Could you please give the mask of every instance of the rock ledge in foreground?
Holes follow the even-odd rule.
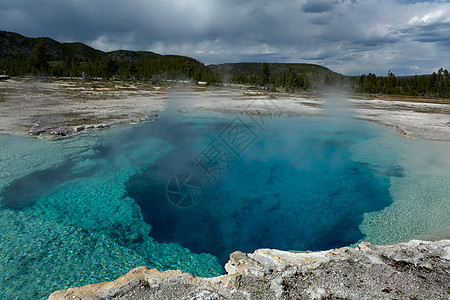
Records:
[[[450,299],[450,240],[431,242],[414,240],[407,243],[383,246],[362,243],[356,248],[347,247],[319,252],[294,252],[265,249],[256,250],[252,255],[234,251],[225,267],[228,275],[211,278],[201,278],[179,271],[169,271],[163,272],[145,267],[136,268],[112,282],[94,284],[57,291],[50,295],[49,300],[60,299],[208,299],[212,300],[219,299]]]

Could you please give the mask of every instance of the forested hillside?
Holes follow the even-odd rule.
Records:
[[[430,75],[403,77],[396,77],[390,70],[387,77],[378,77],[374,74],[362,75],[360,77],[344,76],[320,65],[295,63],[231,63],[206,66],[202,63],[190,57],[174,55],[162,55],[146,51],[130,51],[124,50],[109,52],[100,51],[81,43],[61,43],[49,38],[28,38],[16,33],[0,31],[0,69],[5,71],[12,76],[34,75],[39,76],[75,77],[129,80],[150,80],[154,82],[169,80],[178,80],[205,81],[210,84],[219,83],[227,83],[246,84],[256,87],[274,90],[281,89],[288,91],[315,90],[320,90],[328,88],[337,88],[352,92],[374,94],[389,94],[428,97],[450,98],[450,79],[447,71],[442,68]]]
[[[155,76],[168,79],[183,79],[204,80],[209,79],[207,68],[200,62],[190,57],[171,55],[161,55],[150,52],[119,51],[109,52],[102,52],[81,43],[60,43],[49,38],[29,38],[15,33],[0,31],[0,69],[5,70],[9,75],[16,76],[35,74],[40,74],[53,76],[94,77],[115,78],[126,79],[131,78],[150,79]]]
[[[315,88],[315,89],[326,86],[337,86],[349,88],[354,86],[353,80],[349,77],[338,74],[323,66],[312,64],[290,63],[227,63],[229,64],[212,65],[208,66],[212,73],[219,74],[223,81],[242,84],[256,85],[265,86],[269,88],[274,88],[281,87],[287,90],[294,90]]]
[[[331,84],[342,85],[345,80],[347,85],[353,84],[349,78],[338,74],[322,66],[311,64],[244,63],[213,65],[207,66],[192,58],[174,55],[162,55],[151,52],[141,51],[125,51],[102,52],[81,43],[60,43],[49,38],[28,38],[16,33],[0,31],[0,68],[13,76],[32,75],[46,75],[62,77],[77,77],[84,76],[89,78],[100,77],[104,78],[149,80],[188,79],[195,81],[205,81],[209,83],[217,83],[221,82],[246,84],[268,88],[274,88],[281,87],[287,90],[303,90]]]

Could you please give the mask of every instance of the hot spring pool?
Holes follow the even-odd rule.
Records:
[[[286,250],[319,250],[350,245],[363,240],[379,243],[394,243],[418,237],[431,238],[448,237],[450,225],[449,182],[450,149],[447,143],[407,139],[380,125],[343,117],[264,117],[203,112],[169,115],[153,123],[110,129],[57,141],[48,141],[10,135],[0,135],[2,155],[0,162],[0,222],[2,229],[0,236],[0,298],[45,298],[54,290],[114,279],[135,267],[143,265],[163,270],[178,269],[201,276],[215,276],[223,274],[223,266],[232,251],[251,252],[259,248],[274,248]]]
[[[379,210],[391,204],[389,176],[404,176],[402,168],[396,165],[390,166],[381,171],[372,169],[367,164],[351,160],[351,146],[376,134],[377,130],[362,122],[354,122],[334,124],[326,118],[317,117],[304,119],[280,118],[271,119],[265,126],[265,132],[255,127],[245,127],[241,118],[204,123],[183,123],[184,129],[193,140],[195,146],[190,149],[185,140],[173,140],[175,148],[166,155],[129,178],[125,184],[128,196],[136,200],[142,211],[144,220],[152,226],[151,236],[157,240],[178,243],[198,253],[210,253],[218,257],[222,265],[228,261],[230,253],[237,250],[251,252],[260,248],[267,248],[307,250],[321,250],[353,244],[364,237],[358,227],[362,222],[364,213]],[[186,198],[180,202],[171,201],[172,195]],[[242,132],[226,126],[242,125]],[[182,181],[191,180],[192,184],[187,183],[184,191]],[[179,184],[174,186],[171,181],[178,180]],[[172,177],[181,174],[179,179]]]

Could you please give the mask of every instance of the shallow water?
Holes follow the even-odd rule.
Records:
[[[211,112],[177,113],[169,112],[154,123],[110,129],[57,141],[46,141],[10,135],[0,135],[2,155],[0,162],[0,224],[2,228],[0,235],[0,299],[46,298],[52,290],[114,279],[140,264],[162,270],[177,269],[203,276],[215,276],[223,273],[223,266],[231,252],[238,250],[248,252],[261,248],[275,248],[289,250],[316,250],[349,245],[362,240],[384,243],[397,242],[420,236],[448,237],[450,206],[449,144],[406,139],[379,125],[356,120],[348,116],[298,117],[260,117],[244,115],[226,115]]]

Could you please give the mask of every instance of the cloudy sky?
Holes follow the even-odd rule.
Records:
[[[175,54],[191,56],[207,64],[230,62],[303,62],[323,65],[343,74],[354,75],[372,72],[381,75],[386,75],[389,69],[397,75],[421,74],[430,73],[442,67],[450,70],[450,1],[372,0],[126,0],[0,0],[0,30],[14,31],[30,37],[47,36],[62,42],[80,41],[98,49],[109,51],[121,49],[146,50],[164,54]]]

